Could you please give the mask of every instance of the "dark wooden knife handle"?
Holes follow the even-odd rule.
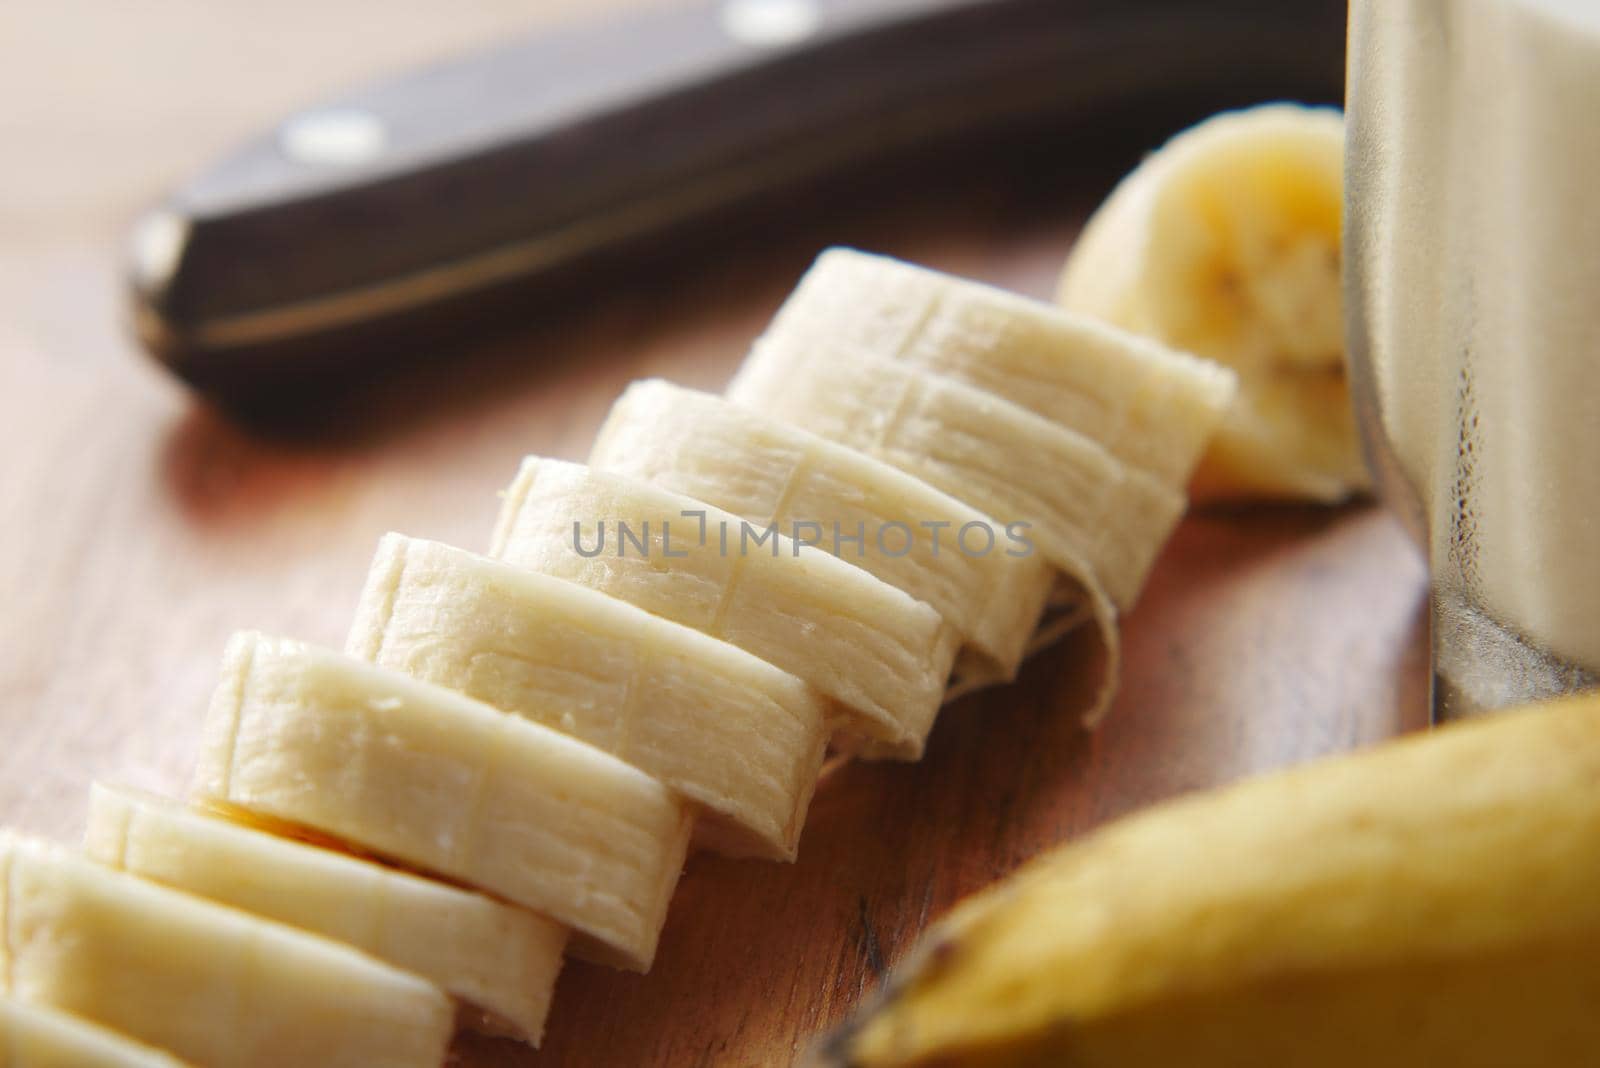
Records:
[[[735,0],[532,38],[356,91],[290,118],[179,189],[134,231],[130,272],[134,319],[141,342],[179,374],[202,385],[328,357],[330,347],[375,344],[383,325],[459,304],[481,291],[546,274],[585,256],[888,148],[1033,112],[1086,111],[1128,98],[1248,83],[1337,98],[1343,75],[1344,3],[1335,0]]]

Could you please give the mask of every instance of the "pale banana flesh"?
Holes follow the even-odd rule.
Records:
[[[1149,810],[1036,860],[1016,875],[966,901],[929,931],[880,1003],[843,1036],[834,1052],[842,1062],[865,1066],[1061,1064],[1090,1068],[1304,1066],[1558,1068],[1593,1062],[1600,1038],[1600,790],[1600,693],[1466,723]]]
[[[336,943],[110,869],[53,845],[0,833],[0,979],[12,997],[71,1013],[208,1068],[270,1068],[313,1064],[327,1068],[437,1068],[443,1061],[454,1021],[450,1000],[431,984]]]
[[[959,635],[929,606],[819,548],[803,547],[777,531],[759,545],[749,540],[740,518],[708,504],[637,480],[564,462],[529,456],[505,497],[491,556],[583,585],[734,644],[801,678],[839,705],[846,745],[859,744],[874,755],[915,760],[936,715],[959,645]],[[599,556],[587,557],[577,550],[601,545],[601,522],[611,531]],[[643,540],[643,551],[621,538],[618,520]]]
[[[1108,324],[1000,289],[887,257],[836,247],[822,254],[790,295],[763,336],[791,353],[845,351],[897,361],[983,389],[1094,440],[1114,457],[1181,490],[1233,399],[1237,379],[1231,371]]]
[[[972,656],[964,659],[957,673],[991,682],[1013,678],[1039,625],[1051,583],[1050,567],[1040,555],[1013,556],[997,550],[981,556],[962,551],[956,541],[962,530],[1002,530],[1000,522],[886,463],[712,395],[653,379],[633,383],[615,403],[590,452],[589,465],[644,480],[724,509],[759,526],[790,530],[800,521],[867,534],[859,552],[844,551],[840,557],[933,607],[960,632]]]
[[[1094,215],[1068,260],[1057,295],[1062,306],[1224,364],[1239,373],[1240,393],[1200,466],[1192,491],[1203,497],[1266,496],[1334,502],[1368,487],[1344,373],[1341,256],[1343,122],[1337,110],[1273,104],[1217,116],[1177,136],[1128,175]]]
[[[733,855],[792,860],[829,737],[828,704],[799,679],[732,645],[586,587],[432,542],[390,534],[381,541],[347,642],[347,652],[572,735],[639,767],[701,808],[696,839]]]
[[[185,1068],[182,1061],[107,1029],[66,1013],[0,996],[0,1068]]]
[[[989,515],[1010,518],[994,534],[994,545],[980,538],[971,551],[1028,551],[1043,557],[1061,576],[1046,596],[1064,604],[1067,613],[1048,616],[1029,643],[1029,653],[1048,644],[1085,617],[1093,621],[1106,664],[1096,694],[1081,715],[1086,725],[1096,725],[1108,709],[1116,689],[1121,647],[1116,627],[1118,596],[1131,604],[1165,538],[1184,510],[1183,494],[1118,463],[1087,439],[992,394],[887,361],[863,357],[809,358],[758,342],[728,389],[729,399],[766,415],[802,426],[853,451],[878,459]],[[967,687],[959,677],[945,693],[956,696]],[[1133,476],[1130,493],[1120,493],[1118,484]]]
[[[375,853],[503,898],[572,928],[574,952],[640,971],[648,970],[685,856],[693,814],[676,794],[635,768],[585,743],[447,690],[313,646],[249,633],[236,636],[224,658],[222,677],[207,716],[193,792],[196,799],[306,826]]]
[[[594,448],[595,469],[530,458],[509,494],[495,534],[494,560],[393,534],[382,542],[345,655],[248,633],[232,642],[206,723],[193,806],[97,787],[86,847],[101,864],[5,839],[0,975],[23,1000],[49,1002],[205,1064],[439,1065],[455,997],[493,1025],[537,1042],[564,950],[619,966],[648,970],[692,833],[722,851],[792,859],[826,743],[864,756],[918,757],[942,699],[1014,673],[1021,658],[1087,618],[1095,622],[1108,657],[1090,723],[1108,706],[1117,667],[1116,609],[1131,604],[1184,505],[1182,485],[1233,386],[1229,373],[1111,329],[979,285],[842,250],[824,256],[735,380],[730,402],[655,382],[629,391]],[[978,553],[922,551],[853,561],[783,536],[792,523],[921,527],[986,527],[997,543]],[[582,557],[600,519],[628,521],[651,555]],[[1037,552],[1008,555],[1006,522],[1021,522]]]
[[[1134,603],[1158,552],[1185,509],[1183,493],[1146,472],[1122,463],[1091,439],[998,396],[900,362],[862,356],[843,349],[794,348],[793,334],[759,341],[728,388],[729,399],[890,463],[1005,523],[1027,523],[1026,535],[1046,559],[1077,581],[1102,587],[1120,609]],[[1009,548],[998,531],[996,552]]]
[[[222,815],[133,790],[96,784],[92,789],[83,853],[91,859],[172,888],[336,940],[430,981],[472,1009],[488,1013],[500,1027],[537,1046],[567,941],[567,929],[549,920],[478,894],[359,858],[291,840],[227,819]]]

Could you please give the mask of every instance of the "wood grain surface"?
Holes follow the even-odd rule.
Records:
[[[0,517],[0,814],[7,823],[69,840],[78,833],[88,782],[98,777],[170,791],[182,789],[217,658],[230,630],[248,626],[338,644],[377,537],[389,528],[483,549],[500,489],[525,451],[580,458],[610,401],[629,379],[650,373],[717,389],[810,258],[827,243],[850,242],[1045,295],[1086,211],[1161,130],[1130,125],[1116,136],[978,150],[955,167],[910,163],[823,198],[799,199],[684,249],[593,280],[580,299],[533,305],[527,321],[490,339],[447,346],[429,363],[396,367],[293,435],[249,433],[192,399],[137,355],[121,330],[117,243],[135,210],[208,157],[282,112],[340,85],[549,20],[639,6],[638,2],[478,3],[168,0],[160,5],[12,0],[0,19]],[[691,858],[650,976],[569,965],[542,1053],[490,1040],[462,1040],[463,1065],[783,1065],[850,1008],[934,915],[1047,846],[1159,798],[1382,738],[1420,724],[1426,712],[1425,573],[1391,520],[1371,507],[1341,510],[1249,509],[1193,515],[1180,529],[1125,629],[1124,686],[1106,726],[1086,736],[1065,712],[1082,696],[1085,650],[1069,645],[1031,662],[1019,683],[951,706],[920,765],[847,767],[820,788],[795,866]]]

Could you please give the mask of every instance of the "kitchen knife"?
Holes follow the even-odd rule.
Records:
[[[1343,77],[1344,3],[1332,0],[721,0],[518,41],[362,89],[295,114],[182,186],[137,224],[130,242],[129,275],[134,331],[148,350],[194,385],[228,390],[286,372],[313,375],[379,353],[422,321],[455,314],[492,294],[514,292],[595,255],[887,151],[1028,116],[1077,117],[1135,98],[1222,90],[1337,99]]]

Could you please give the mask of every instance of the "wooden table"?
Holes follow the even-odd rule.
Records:
[[[0,417],[0,811],[9,824],[64,838],[76,835],[92,778],[181,790],[216,660],[229,631],[248,626],[338,644],[376,537],[389,528],[483,549],[499,489],[525,451],[580,458],[611,399],[629,379],[652,373],[715,389],[819,247],[847,241],[1045,295],[1084,215],[1154,131],[1137,131],[1095,153],[1056,149],[990,166],[909,169],[862,183],[849,195],[713,238],[676,260],[596,282],[591,299],[483,342],[462,343],[353,396],[330,421],[291,437],[254,437],[193,400],[135,353],[121,331],[116,252],[124,224],[164,186],[273,117],[338,85],[544,20],[633,3],[453,4],[304,0],[268,5],[177,0],[158,6],[19,0],[0,9]],[[1069,645],[1034,661],[1017,684],[951,706],[920,765],[847,767],[820,790],[795,866],[692,858],[649,977],[572,964],[561,982],[545,1051],[465,1039],[465,1065],[782,1065],[855,1003],[934,915],[1043,848],[1148,802],[1417,727],[1425,713],[1424,572],[1393,522],[1373,508],[1210,511],[1183,524],[1127,625],[1122,693],[1105,728],[1085,736],[1065,711],[1083,696],[1083,651]]]

